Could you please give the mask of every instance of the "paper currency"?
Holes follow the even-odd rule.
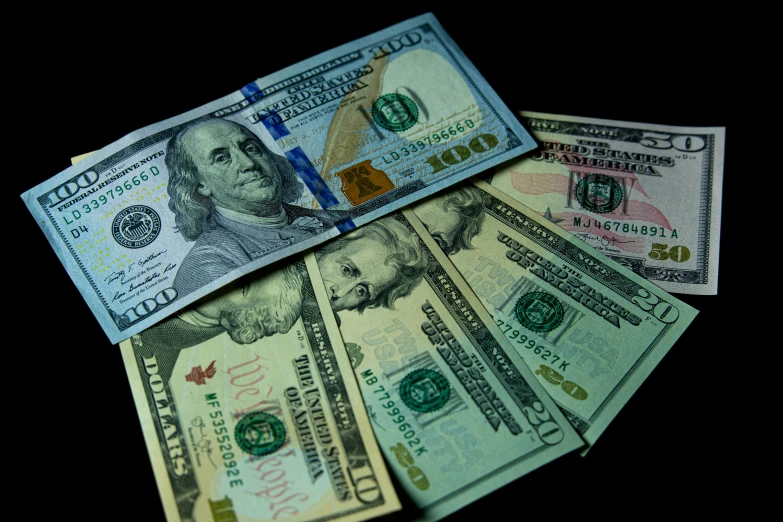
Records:
[[[241,275],[311,247],[535,147],[535,143],[430,13],[345,45],[253,82],[231,95],[171,119],[138,130],[21,195],[112,343],[141,331]]]
[[[408,209],[368,224],[350,234],[331,241],[315,251],[320,275],[334,310],[340,318],[340,330],[354,368],[379,446],[397,480],[415,505],[414,512],[399,514],[406,520],[437,520],[544,464],[584,444],[443,253],[427,235],[423,227]]]
[[[89,152],[75,156],[71,158],[71,164],[74,165],[79,162],[94,154],[96,152],[94,151],[90,152]]]
[[[717,293],[718,265],[725,128],[690,128],[615,121],[529,112],[522,112],[523,120],[541,144],[539,150],[520,161],[500,166],[490,183],[563,228],[574,233],[598,250],[669,292],[713,295]]]
[[[494,318],[504,334],[586,441],[592,445],[695,317],[697,311],[593,248],[586,242],[554,225],[550,221],[484,182],[476,181],[418,203],[413,209]]]
[[[328,520],[361,521],[397,510],[400,506],[374,438],[350,363],[320,280],[311,281],[310,274],[318,269],[300,258],[284,268],[262,277],[241,279],[178,314],[120,344],[167,520],[240,521],[284,519],[295,521]]]

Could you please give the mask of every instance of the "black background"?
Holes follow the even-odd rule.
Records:
[[[155,12],[50,14],[54,26],[10,44],[7,71],[20,89],[6,101],[20,117],[13,143],[25,161],[10,163],[5,175],[16,183],[6,199],[14,242],[5,256],[14,268],[6,274],[6,303],[13,303],[14,340],[5,340],[21,385],[14,387],[17,442],[5,451],[25,454],[19,487],[39,489],[43,500],[27,509],[56,515],[78,510],[81,519],[163,520],[163,513],[119,349],[110,343],[18,195],[69,167],[69,157],[98,149],[139,128],[185,112],[233,92],[252,81],[321,52],[431,10],[509,108],[630,121],[689,126],[723,126],[727,128],[718,296],[676,295],[701,313],[602,435],[586,458],[571,454],[554,461],[452,515],[449,520],[500,515],[543,520],[590,516],[667,516],[673,511],[715,509],[733,501],[744,442],[757,436],[740,413],[728,407],[731,382],[740,377],[729,344],[741,342],[735,328],[744,315],[740,257],[742,206],[730,205],[728,195],[741,193],[742,131],[736,91],[726,85],[741,69],[730,56],[731,42],[720,23],[702,23],[699,13],[624,13],[519,3],[512,11],[488,1],[430,9],[391,5],[373,7],[338,4],[323,6],[318,11],[290,1],[277,6],[211,5],[210,11],[165,16]]]

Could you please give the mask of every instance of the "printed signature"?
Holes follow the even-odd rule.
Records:
[[[213,449],[211,446],[212,441],[206,438],[204,431],[206,426],[202,417],[198,416],[191,421],[191,425],[199,430],[201,437],[198,441],[194,440],[194,444],[197,449],[204,454],[217,470],[217,465],[212,458]]]
[[[601,244],[604,246],[609,246],[610,244],[613,246],[616,244],[620,244],[636,242],[633,240],[622,241],[615,237],[608,237],[605,235],[603,235],[601,240]]]
[[[104,280],[108,285],[118,280],[119,280],[121,285],[125,285],[129,281],[128,276],[133,273],[133,271],[136,266],[143,268],[149,262],[166,253],[167,249],[159,252],[150,254],[145,258],[128,264],[127,272],[123,269],[111,272]]]
[[[377,418],[377,414],[370,405],[367,405],[367,411],[368,415],[372,421],[374,421],[382,430],[386,431],[384,427],[379,423]]]
[[[619,244],[632,243],[637,241],[631,240],[623,241],[617,238],[618,237],[604,235],[600,238],[597,236],[593,236],[588,233],[575,233],[574,235],[580,239],[586,242],[589,240],[597,241],[596,242],[605,247],[612,246]]]

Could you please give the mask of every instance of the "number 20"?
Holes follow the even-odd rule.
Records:
[[[679,316],[679,310],[671,304],[664,301],[644,288],[639,288],[637,291],[637,296],[632,297],[631,301],[643,310],[649,313],[665,324],[670,324],[675,322]]]

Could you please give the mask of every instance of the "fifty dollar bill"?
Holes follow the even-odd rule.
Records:
[[[378,443],[393,473],[412,502],[413,511],[399,513],[404,519],[436,520],[584,444],[445,255],[409,209],[375,221],[316,250],[320,276],[340,320],[340,331],[350,355]]]
[[[697,128],[656,125],[527,112],[522,112],[523,120],[541,144],[540,149],[523,160],[503,165],[492,178],[491,184],[581,238],[598,250],[669,292],[715,295],[717,287],[725,128]]]
[[[187,309],[122,342],[121,349],[167,520],[244,521],[282,519],[294,521],[338,520],[360,521],[398,510],[400,506],[372,432],[357,384],[313,259],[306,262],[296,255],[292,264],[262,277],[240,279]]]
[[[342,46],[251,83],[235,93],[184,114],[134,132],[21,195],[112,343],[128,338],[241,275],[318,244],[535,147],[535,143],[430,13]]]
[[[540,382],[591,446],[696,316],[697,311],[528,208],[486,183],[469,183],[415,205],[414,211],[492,315],[505,336],[537,376]]]

